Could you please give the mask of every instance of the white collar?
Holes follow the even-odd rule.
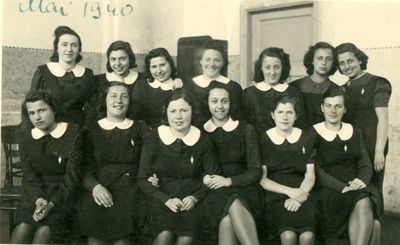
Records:
[[[66,132],[68,125],[66,122],[59,122],[56,127],[50,134],[53,138],[57,138],[57,139],[64,135],[65,131]],[[34,139],[37,140],[41,138],[46,135],[47,135],[47,133],[35,127],[31,130],[31,134]]]
[[[128,74],[126,77],[122,78],[121,78],[118,76],[113,72],[107,72],[106,75],[107,80],[111,82],[111,81],[115,81],[122,82],[129,85],[133,84],[137,80],[139,73],[135,71],[132,69],[130,69]]]
[[[275,91],[282,92],[287,91],[285,90],[289,87],[288,84],[284,83],[279,83],[274,86],[272,86],[269,84],[263,81],[262,81],[260,82],[259,82],[255,85],[257,89],[258,89],[265,92],[271,90],[269,89],[274,89]]]
[[[298,128],[294,127],[293,128],[292,132],[289,136],[285,137],[282,136],[277,133],[276,127],[275,127],[266,131],[266,133],[273,143],[277,145],[280,145],[284,143],[285,139],[290,143],[292,144],[297,142],[299,139],[302,133],[302,130]]]
[[[169,145],[175,142],[178,138],[172,134],[172,133],[169,126],[162,125],[158,127],[158,132],[161,139],[164,144]],[[182,138],[181,138],[184,143],[188,146],[192,146],[197,143],[200,137],[201,133],[199,129],[193,126],[190,126],[189,132]]]
[[[332,141],[336,138],[337,134],[342,141],[347,140],[351,138],[353,134],[353,126],[350,124],[342,122],[342,126],[340,130],[337,132],[331,130],[326,127],[325,122],[323,122],[313,125],[314,128],[321,137],[328,141]]]
[[[230,117],[226,123],[222,126],[222,129],[227,132],[230,132],[236,129],[239,124],[239,121],[237,120],[233,121],[231,117]],[[213,123],[212,119],[209,119],[203,126],[203,127],[205,130],[205,131],[210,133],[215,131],[218,127]]]
[[[105,117],[105,118],[99,120],[98,123],[100,126],[102,128],[106,130],[111,130],[117,127],[117,128],[122,129],[126,129],[130,128],[133,124],[133,120],[131,120],[127,118],[126,119],[120,122],[113,122],[109,120]]]
[[[166,81],[162,82],[161,82],[156,79],[155,78],[153,82],[149,82],[149,85],[153,88],[160,88],[165,91],[173,90],[175,84],[173,79],[171,78]]]
[[[58,62],[50,62],[46,64],[48,68],[52,74],[58,77],[62,77],[65,75],[66,71],[61,66]],[[82,77],[85,71],[85,67],[78,64],[76,64],[76,66],[71,70],[73,73],[75,77]]]
[[[205,88],[209,86],[210,82],[214,80],[220,82],[224,84],[228,84],[230,80],[230,79],[222,75],[220,75],[216,78],[211,79],[207,78],[206,78],[202,75],[200,75],[195,77],[194,76],[193,80],[197,85],[203,88]]]

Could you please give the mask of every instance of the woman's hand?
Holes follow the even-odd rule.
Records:
[[[342,191],[341,193],[343,194],[350,191],[352,190],[348,187],[350,186],[345,186]]]
[[[147,180],[155,187],[159,188],[159,183],[158,185],[159,180],[156,174],[154,172],[153,175],[148,178]]]
[[[305,202],[308,198],[309,193],[306,192],[299,188],[290,188],[287,194],[290,198],[295,200],[300,203],[301,203]]]
[[[175,78],[174,81],[173,90],[175,90],[179,89],[183,87],[183,81],[179,78]]]
[[[182,201],[183,203],[183,207],[181,207],[180,211],[188,211],[192,209],[198,201],[194,196],[189,196],[185,197]]]
[[[110,207],[113,205],[113,201],[111,193],[104,187],[100,184],[98,184],[93,188],[92,193],[92,195],[95,201],[99,206],[103,205],[105,207]]]
[[[168,199],[165,203],[165,204],[172,212],[176,213],[180,211],[182,207],[183,208],[184,207],[184,203],[178,198],[172,198]]]
[[[216,175],[211,175],[210,178],[211,179],[209,184],[207,186],[208,188],[213,189],[218,189],[222,187],[228,187],[232,185],[232,181],[231,178],[226,178],[222,176]]]
[[[297,212],[301,206],[301,205],[302,204],[297,201],[293,199],[287,199],[284,204],[284,206],[288,211],[293,212]]]
[[[35,203],[36,204],[36,208],[33,215],[33,219],[37,222],[43,220],[53,208],[55,203],[51,202],[48,203],[47,200],[46,200],[42,198],[38,198]]]
[[[210,175],[205,175],[203,178],[203,184],[207,186],[209,189],[209,184],[211,183],[211,179]]]
[[[384,152],[375,152],[374,161],[374,168],[376,172],[380,172],[384,169],[385,165],[385,157],[383,153]]]
[[[357,178],[353,179],[355,180],[349,181],[349,189],[352,191],[362,189],[366,187],[366,184],[361,180]]]

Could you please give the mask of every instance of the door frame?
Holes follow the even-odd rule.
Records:
[[[318,1],[300,1],[294,2],[274,3],[263,1],[263,2],[242,4],[240,10],[240,78],[240,82],[243,88],[250,86],[252,79],[248,77],[252,70],[253,66],[253,61],[249,60],[249,55],[247,55],[251,53],[251,39],[248,37],[251,37],[251,19],[252,15],[262,12],[271,11],[275,11],[305,7],[312,7],[313,27],[313,42],[320,39],[320,23],[318,14],[320,6]]]

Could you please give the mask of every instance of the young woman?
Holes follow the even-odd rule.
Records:
[[[88,244],[104,244],[108,243],[119,244],[130,244],[130,238],[138,232],[138,203],[143,198],[137,182],[137,177],[142,146],[143,136],[148,130],[147,125],[139,121],[133,121],[125,117],[130,105],[130,90],[128,85],[118,82],[110,82],[107,88],[103,91],[99,106],[100,120],[87,123],[85,142],[85,172],[83,183],[86,190],[81,200],[80,211],[81,222],[84,233],[88,238]]]
[[[21,159],[23,163],[23,193],[22,202],[17,212],[17,224],[11,236],[11,243],[33,243],[48,244],[53,239],[59,239],[65,237],[65,231],[72,229],[73,218],[75,213],[73,207],[76,200],[76,193],[77,187],[80,183],[80,178],[78,168],[82,160],[80,139],[77,125],[60,121],[58,108],[56,102],[48,92],[42,91],[29,92],[22,106],[23,115],[29,119],[31,130],[22,133],[20,145]]]
[[[180,89],[183,85],[181,79],[176,77],[176,69],[172,57],[166,49],[162,48],[158,48],[151,50],[145,59],[145,73],[148,80],[138,83],[133,92],[132,101],[133,99],[133,114],[135,119],[143,120],[153,128],[155,128],[161,125],[161,120],[162,108],[166,99],[172,94],[175,89]]]
[[[209,87],[208,104],[210,112],[212,116],[203,126],[204,130],[208,133],[215,145],[219,161],[222,166],[222,171],[221,175],[216,175],[206,176],[204,183],[212,190],[221,190],[221,192],[217,191],[211,191],[205,202],[215,202],[209,212],[214,212],[213,217],[219,224],[219,244],[250,244],[254,245],[259,244],[257,233],[256,224],[253,217],[259,217],[261,213],[262,192],[258,184],[261,177],[261,159],[258,138],[255,130],[251,125],[241,121],[233,120],[230,116],[230,95],[228,86],[213,80]]]
[[[305,123],[305,128],[309,128],[316,123],[322,122],[324,118],[320,108],[322,101],[322,94],[331,87],[339,87],[328,78],[335,73],[337,69],[337,60],[334,47],[325,42],[319,42],[312,46],[311,46],[305,55],[303,61],[303,63],[306,68],[308,76],[297,80],[293,81],[293,85],[298,87],[302,91],[305,109],[305,113],[304,117]]]
[[[361,130],[365,138],[368,153],[370,158],[373,163],[374,167],[371,183],[378,188],[380,195],[380,201],[379,210],[383,213],[383,194],[382,190],[386,157],[388,150],[388,105],[391,94],[391,86],[388,80],[382,77],[376,76],[366,72],[368,60],[368,56],[352,43],[344,43],[336,47],[339,71],[350,79],[344,86],[349,100],[349,109],[348,121]]]
[[[276,126],[266,131],[261,137],[261,147],[263,155],[263,175],[260,184],[266,190],[265,195],[265,208],[266,216],[271,218],[267,224],[272,224],[270,228],[274,228],[273,232],[280,237],[281,244],[314,244],[315,239],[316,201],[311,191],[315,183],[315,179],[314,162],[313,158],[315,152],[313,146],[316,135],[292,126],[297,118],[297,102],[295,98],[287,95],[275,99],[271,109],[271,114]]]
[[[271,106],[275,98],[284,95],[290,95],[296,97],[298,100],[298,115],[297,124],[300,126],[304,126],[301,117],[303,113],[304,109],[301,92],[297,87],[287,85],[285,82],[289,75],[291,66],[290,65],[289,55],[281,48],[271,47],[262,51],[255,65],[254,81],[257,84],[249,87],[244,91],[242,101],[243,107],[242,107],[246,120],[255,127],[259,133],[263,133],[267,130],[274,127],[274,124],[270,114],[271,110]]]
[[[82,57],[80,53],[82,49],[82,43],[79,35],[73,30],[66,26],[60,26],[55,29],[54,35],[55,37],[53,54],[50,58],[50,62],[45,65],[39,66],[33,77],[30,91],[44,90],[49,92],[59,101],[65,112],[62,120],[75,123],[82,126],[85,118],[83,108],[85,104],[95,92],[95,84],[92,70],[78,64]]]
[[[321,106],[322,112],[324,113],[325,121],[314,125],[313,127],[317,134],[315,145],[317,154],[316,161],[316,167],[319,184],[318,195],[321,213],[321,234],[324,239],[333,239],[342,238],[348,229],[350,244],[379,244],[379,223],[377,220],[374,228],[374,217],[377,213],[376,204],[376,189],[369,186],[372,173],[372,166],[365,145],[363,136],[361,131],[350,124],[342,122],[343,116],[347,109],[345,93],[341,89],[337,88],[328,90],[324,95],[323,102]]]
[[[193,78],[191,82],[186,85],[193,98],[195,98],[193,111],[195,118],[195,125],[202,126],[210,117],[210,113],[208,109],[207,97],[208,95],[208,88],[211,81],[214,80],[227,85],[232,95],[231,102],[231,114],[234,119],[241,118],[241,108],[242,88],[238,83],[220,74],[222,71],[226,71],[228,64],[228,59],[224,52],[222,47],[216,44],[208,43],[204,47],[200,63],[202,70],[202,74]]]
[[[202,182],[203,176],[207,174],[219,174],[219,166],[210,139],[197,128],[191,125],[193,101],[184,91],[177,91],[166,100],[165,109],[168,125],[162,125],[152,130],[146,137],[140,162],[139,179],[140,186],[148,198],[148,205],[151,216],[151,225],[155,238],[152,244],[192,244],[200,229],[207,211],[204,206],[206,203],[202,202],[208,191]],[[154,186],[147,179],[154,175],[159,178],[158,186]]]

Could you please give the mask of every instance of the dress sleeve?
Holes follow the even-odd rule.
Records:
[[[360,145],[360,157],[357,162],[358,170],[358,178],[360,179],[367,185],[369,184],[372,176],[373,171],[372,164],[367,151],[365,143],[364,138],[362,135],[361,130],[359,130],[360,140],[359,139]]]
[[[135,120],[144,120],[147,122],[149,121],[145,118],[144,114],[145,108],[143,104],[145,100],[146,96],[144,93],[144,88],[146,80],[139,79],[136,84],[131,95],[131,103],[132,101],[131,111],[132,115]]]
[[[322,166],[322,159],[317,155],[316,154],[315,163],[316,171],[318,182],[322,185],[326,187],[337,191],[341,193],[346,184],[338,180],[332,176],[325,172],[325,171]]]
[[[242,173],[241,175],[231,176],[233,186],[244,187],[253,184],[258,183],[260,179],[262,174],[261,165],[261,156],[259,143],[257,134],[255,130],[251,125],[247,125],[244,136],[245,136],[246,151],[247,163],[247,170]]]
[[[242,100],[242,89],[240,85],[236,82],[234,81],[230,81],[234,84],[232,87],[231,96],[232,94],[231,105],[232,105],[231,112],[233,118],[237,120],[239,120],[243,119],[241,100]]]
[[[92,192],[93,188],[98,184],[100,184],[100,183],[95,176],[96,170],[96,164],[94,156],[94,152],[93,139],[92,139],[88,129],[84,129],[82,132],[83,136],[84,147],[83,148],[83,159],[84,163],[82,164],[83,180],[83,185],[88,191]]]
[[[303,96],[304,96],[300,89],[298,87],[291,84],[290,83],[291,92],[291,96],[295,97],[297,101],[297,108],[296,115],[297,113],[297,118],[294,125],[302,129],[306,129],[306,121],[305,108],[305,104]]]
[[[389,101],[391,94],[392,91],[390,82],[386,79],[381,77],[379,77],[375,87],[374,94],[374,107],[388,107]]]
[[[242,109],[244,117],[245,120],[249,123],[256,127],[257,122],[256,117],[255,106],[251,97],[252,96],[251,93],[250,87],[243,92],[242,101]]]
[[[44,90],[46,89],[44,81],[43,74],[40,68],[41,67],[38,67],[34,74],[32,79],[30,91]]]

